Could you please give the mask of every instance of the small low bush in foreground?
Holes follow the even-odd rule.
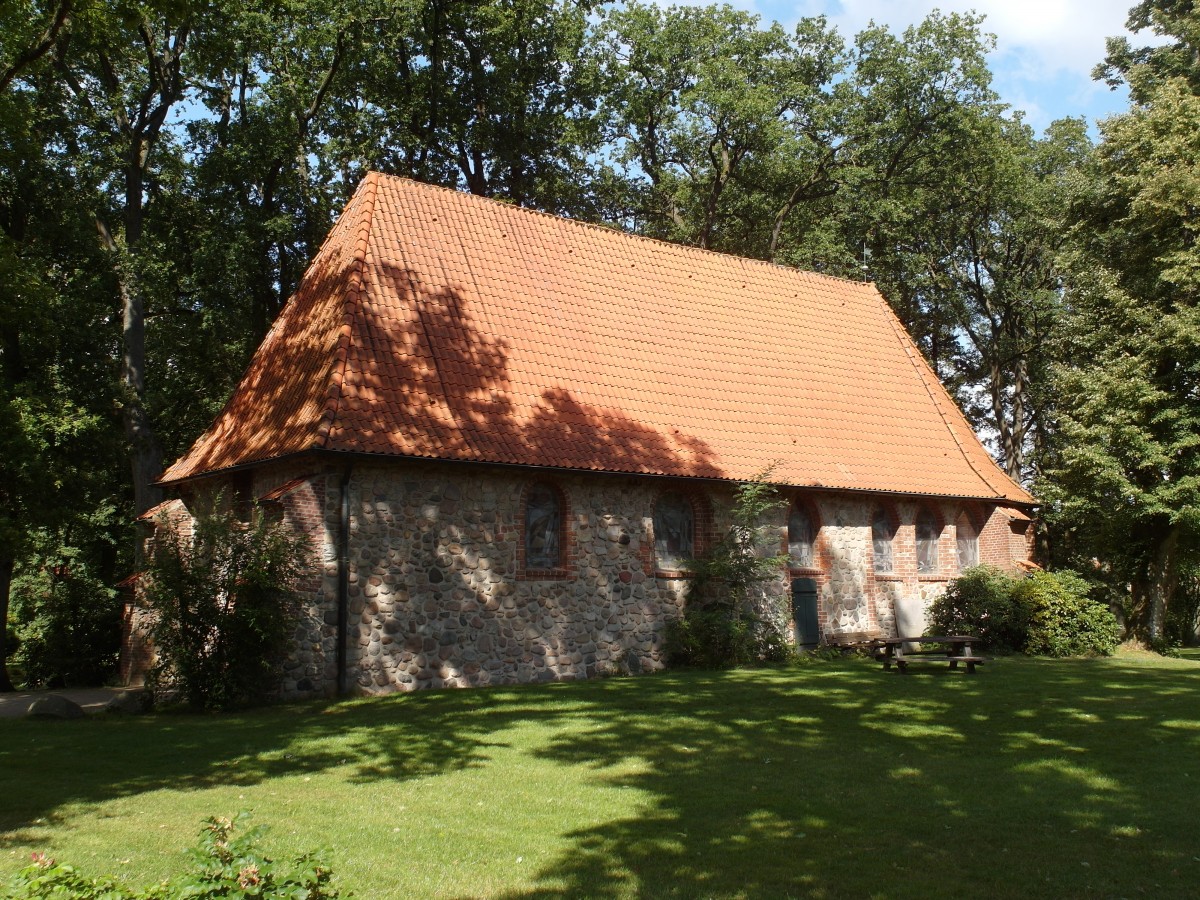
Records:
[[[58,863],[43,854],[34,854],[33,862],[11,879],[3,897],[7,900],[33,900],[38,897],[59,900],[204,900],[208,898],[264,898],[268,900],[321,900],[342,896],[330,884],[331,873],[317,854],[305,854],[292,860],[276,861],[262,852],[258,844],[265,830],[263,826],[243,827],[248,814],[240,813],[233,819],[211,818],[203,829],[197,846],[188,851],[192,864],[188,870],[175,878],[140,890],[132,889],[110,876],[87,878],[70,865]]]

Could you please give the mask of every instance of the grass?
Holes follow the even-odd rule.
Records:
[[[929,665],[902,677],[857,659],[778,670],[672,674],[574,684],[424,693],[383,699],[286,706],[237,715],[100,718],[78,722],[0,721],[0,864],[0,883],[40,849],[93,875],[111,871],[139,884],[169,874],[207,816],[251,809],[254,821],[269,824],[266,847],[279,856],[326,845],[340,884],[363,898],[709,897],[1186,896],[1200,884],[1200,842],[1194,821],[1200,804],[1200,655],[1178,660],[1128,656],[1107,660],[997,659],[971,678]]]

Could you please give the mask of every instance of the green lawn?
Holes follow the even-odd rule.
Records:
[[[271,827],[265,844],[279,855],[327,845],[340,883],[363,897],[864,897],[1195,896],[1200,874],[1200,657],[1175,660],[1139,657],[1087,661],[997,660],[972,677],[927,666],[903,677],[857,659],[782,670],[679,674],[522,688],[431,692],[374,700],[286,706],[234,716],[105,718],[76,722],[0,721],[0,857],[5,880],[37,848],[93,874],[112,871],[139,883],[168,874],[206,816],[246,810]]]

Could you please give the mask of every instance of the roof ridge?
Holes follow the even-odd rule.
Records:
[[[313,447],[323,449],[327,446],[328,440],[339,410],[349,358],[355,318],[365,289],[366,258],[375,212],[379,173],[368,171],[358,190],[362,192],[364,210],[359,219],[353,261],[349,268],[349,275],[343,296],[343,314],[337,343],[334,349],[335,361],[334,370],[327,389],[325,406],[316,430]]]
[[[397,175],[370,170],[367,176],[377,176],[391,180],[404,182],[435,191],[452,194],[472,202],[478,201],[508,210],[514,210],[547,218],[637,241],[652,243],[673,250],[680,250],[758,265],[790,273],[805,275],[858,287],[875,286],[874,281],[861,281],[751,257],[743,257],[732,253],[675,242],[623,230],[617,226],[583,220],[548,212],[532,207],[521,206],[498,199]]]
[[[936,392],[957,411],[957,405],[928,363],[888,302],[879,294],[879,302],[884,308],[884,313],[893,331],[898,337],[906,354],[917,373],[939,416],[967,465],[998,498],[1008,499],[1006,493],[995,484],[979,467],[968,451],[947,415],[946,410],[939,400]],[[1006,473],[1001,472],[993,460],[993,468],[1024,493],[1029,493]]]

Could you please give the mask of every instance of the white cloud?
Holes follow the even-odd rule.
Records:
[[[1125,91],[1112,92],[1091,79],[1091,70],[1104,59],[1106,37],[1128,35],[1124,26],[1134,0],[649,0],[665,7],[673,4],[706,5],[713,2],[727,2],[761,16],[765,21],[776,20],[790,26],[803,17],[825,14],[848,42],[873,20],[897,33],[923,20],[933,9],[962,13],[975,12],[985,16],[983,29],[996,35],[997,47],[990,59],[994,87],[1012,108],[1024,110],[1031,125],[1043,129],[1052,119],[1068,115],[1086,115],[1092,122],[1125,107]],[[1156,43],[1155,35],[1145,31],[1131,38],[1135,45]]]
[[[976,12],[985,16],[984,29],[997,35],[997,61],[1018,66],[1024,78],[1047,78],[1063,73],[1087,77],[1094,66],[1104,58],[1106,37],[1125,34],[1124,24],[1133,0],[939,0],[796,0],[757,4],[769,14],[788,21],[824,12],[846,37],[857,33],[872,20],[898,31],[925,18],[935,7],[947,12]]]

